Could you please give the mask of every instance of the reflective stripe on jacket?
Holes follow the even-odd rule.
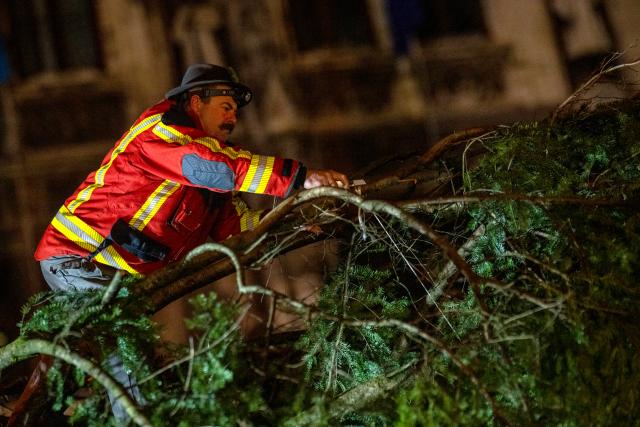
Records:
[[[119,220],[125,221],[131,228],[168,249],[167,257],[158,261],[143,261],[116,243],[108,246],[96,255],[95,260],[133,274],[146,274],[185,255],[187,251],[204,242],[209,235],[216,240],[220,240],[245,229],[253,228],[259,219],[259,213],[252,211],[234,194],[238,191],[286,197],[303,181],[305,171],[301,164],[294,160],[258,155],[224,144],[193,127],[167,119],[174,112],[171,101],[164,100],[145,111],[129,130],[116,143],[97,170],[91,173],[72,195],[67,199],[47,228],[35,252],[35,259],[40,260],[56,255],[76,254],[87,255],[95,251],[110,234],[112,226]]]

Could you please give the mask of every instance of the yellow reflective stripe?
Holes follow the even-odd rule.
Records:
[[[249,210],[249,209],[245,202],[241,198],[237,197],[235,191],[232,199],[232,203],[235,209],[238,216],[241,217],[245,212]]]
[[[180,145],[185,145],[191,142],[197,143],[206,147],[213,152],[225,154],[228,157],[233,160],[240,158],[250,159],[252,154],[244,150],[235,150],[231,147],[227,146],[223,148],[217,139],[209,137],[198,138],[194,139],[187,135],[183,134],[172,127],[160,122],[153,129],[153,133],[165,141],[171,143],[176,143]]]
[[[243,200],[238,197],[234,196],[232,200],[236,212],[240,219],[240,231],[252,230],[257,226],[260,220],[260,216],[263,210],[251,210]]]
[[[104,240],[103,236],[70,212],[67,207],[63,205],[50,224],[71,241],[86,250],[91,252],[95,251]],[[113,247],[109,246],[96,256],[96,260],[104,264],[109,265],[115,268],[124,270],[132,274],[140,274],[129,265]]]
[[[129,143],[141,133],[151,127],[161,119],[162,114],[156,114],[145,119],[131,128],[125,137],[123,137],[117,147],[112,152],[109,162],[98,169],[95,174],[94,183],[86,187],[78,193],[77,197],[69,205],[69,210],[73,212],[84,202],[88,200],[95,189],[103,186],[106,173],[109,169],[119,154],[125,150]]]
[[[132,218],[128,224],[141,231],[142,231],[155,215],[160,208],[166,201],[180,186],[180,184],[169,180],[166,180],[158,186]]]
[[[107,259],[107,257],[103,256],[102,253],[99,253],[99,254],[95,256],[95,260],[101,263],[113,266]],[[116,266],[115,268],[121,268]],[[135,274],[137,273],[133,273],[131,274]]]
[[[66,206],[63,205],[59,210],[54,220],[57,220],[73,233],[74,236],[94,246],[91,250],[95,250],[97,247],[104,239],[102,235],[92,228],[79,218],[71,213]]]
[[[96,255],[95,259],[99,262],[109,265],[118,269],[124,270],[133,275],[142,275],[130,266],[128,264],[115,249],[113,246],[109,246],[102,252]]]
[[[226,155],[233,160],[235,160],[238,158],[244,158],[249,159],[253,156],[251,153],[245,150],[235,150],[229,146],[222,148],[222,147],[217,139],[209,137],[201,137],[193,141],[208,148],[214,152],[218,152],[222,153]]]
[[[247,210],[240,218],[240,231],[253,230],[258,225],[260,220],[260,216],[263,210],[255,211],[251,210]]]
[[[174,143],[181,145],[185,145],[191,142],[193,140],[190,136],[183,134],[179,132],[173,128],[164,124],[165,123],[160,122],[153,128],[152,132],[157,136],[167,142]]]
[[[270,156],[267,159],[267,163],[264,170],[257,189],[255,192],[261,194],[265,192],[267,185],[272,174],[275,158]]]
[[[55,228],[71,241],[79,246],[84,249],[91,252],[95,250],[98,245],[85,241],[70,229],[63,223],[59,221],[55,216],[51,223],[54,228]]]
[[[243,183],[240,188],[239,191],[247,192],[251,185],[258,169],[261,156],[253,156],[248,170],[243,181]]]
[[[275,158],[270,156],[265,156],[256,155],[252,156],[250,165],[246,175],[240,188],[241,191],[256,193],[264,193],[268,182],[272,174]]]

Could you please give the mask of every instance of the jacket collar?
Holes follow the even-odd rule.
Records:
[[[183,111],[178,108],[176,104],[173,104],[163,115],[161,120],[163,124],[168,125],[175,125],[189,127],[194,128],[196,127],[192,119]]]

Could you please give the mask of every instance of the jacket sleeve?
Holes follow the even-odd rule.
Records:
[[[139,167],[157,176],[186,185],[206,188],[218,192],[237,191],[271,195],[281,197],[287,197],[296,189],[302,186],[306,173],[304,166],[296,160],[253,154],[248,151],[225,145],[213,138],[205,136],[194,138],[160,122],[152,130],[154,137],[140,140],[139,154]]]
[[[214,224],[210,233],[210,237],[215,241],[221,241],[231,236],[247,230],[254,229],[258,224],[261,218],[268,211],[264,210],[251,210],[241,198],[234,194],[227,203],[222,206],[219,211]]]

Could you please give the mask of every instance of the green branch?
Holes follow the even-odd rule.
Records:
[[[320,424],[323,419],[336,419],[350,412],[353,412],[372,404],[395,390],[412,377],[412,370],[407,370],[394,378],[380,377],[366,383],[364,383],[346,392],[328,404],[326,409],[323,404],[318,404],[303,412],[287,420],[283,425],[292,427],[307,426],[315,426]]]
[[[99,366],[84,357],[61,346],[45,340],[39,339],[31,339],[19,338],[0,349],[0,371],[9,366],[37,354],[46,354],[60,359],[76,367],[91,376],[103,386],[115,399],[119,400],[125,410],[129,416],[137,425],[144,426],[151,426],[151,424],[144,414],[142,414],[123,386],[117,382]]]

